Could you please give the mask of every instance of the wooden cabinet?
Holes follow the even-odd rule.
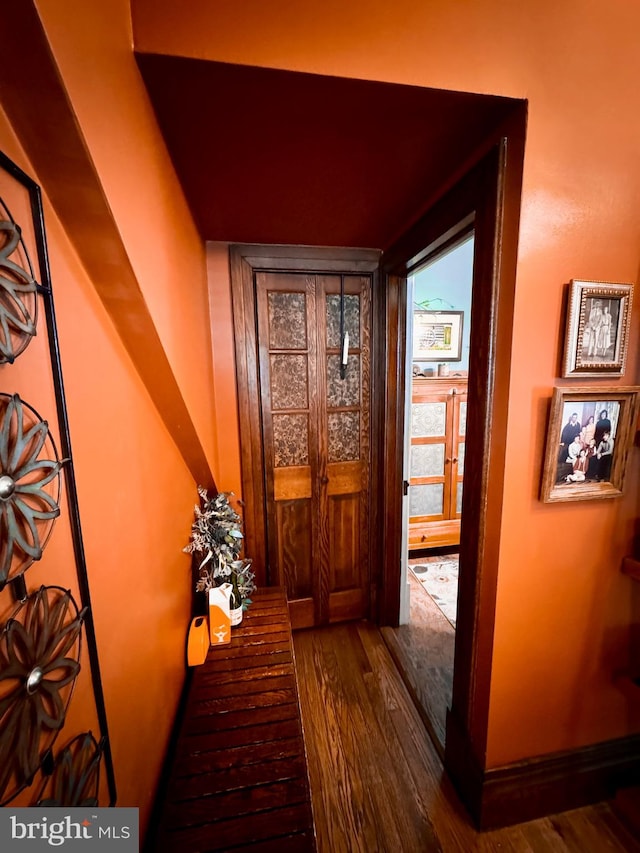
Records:
[[[467,392],[467,379],[438,377],[431,379],[413,378],[410,432],[409,486],[409,550],[459,545],[464,463]]]

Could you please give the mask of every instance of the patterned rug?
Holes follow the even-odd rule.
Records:
[[[418,565],[409,565],[410,570],[455,629],[456,622],[457,593],[458,585],[458,559],[449,559],[441,562],[429,562]]]

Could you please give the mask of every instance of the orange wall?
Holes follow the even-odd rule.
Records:
[[[234,341],[232,332],[233,321],[229,272],[228,243],[207,242],[206,246],[212,344],[213,352],[213,369],[215,392],[215,415],[218,465],[216,469],[216,483],[220,491],[232,491],[237,497],[242,494],[240,470],[240,449]]]
[[[564,285],[572,278],[636,282],[640,257],[640,113],[637,93],[640,59],[636,43],[640,11],[635,4],[614,0],[604,17],[602,5],[591,0],[560,4],[535,0],[424,3],[419,0],[328,0],[320,9],[316,3],[250,0],[246,2],[192,0],[185,16],[175,0],[133,0],[135,44],[139,50],[335,75],[527,98],[529,109],[513,334],[513,355],[489,731],[488,766],[640,732],[640,699],[631,699],[613,684],[613,672],[629,661],[629,623],[640,620],[640,595],[619,572],[621,558],[631,547],[633,519],[638,516],[639,450],[631,452],[626,496],[618,500],[546,506],[537,500],[545,436],[547,405],[558,377]],[[640,380],[638,349],[639,297],[634,312],[626,385]]]
[[[142,827],[146,823],[184,675],[184,642],[190,615],[190,559],[180,551],[188,540],[196,485],[157,412],[49,203],[44,188],[45,216],[84,542],[120,805],[140,806]],[[0,366],[1,391],[18,392],[48,420],[57,441],[58,432],[49,373],[44,314],[40,312],[38,336],[14,365]],[[66,585],[78,593],[65,503],[41,562],[29,569],[26,578],[30,590],[42,582]],[[88,671],[85,665],[70,707],[69,723],[61,735],[59,744],[86,727],[98,733]],[[37,180],[4,114],[0,111],[0,148]],[[4,618],[11,607],[8,587],[0,596],[0,616]],[[103,784],[102,800],[106,805],[107,789]]]
[[[46,214],[81,513],[120,804],[140,806],[142,827],[146,823],[184,675],[184,643],[191,603],[190,559],[180,551],[188,539],[196,491],[190,474],[51,207]],[[178,184],[133,59],[129,4],[120,0],[96,4],[42,1],[36,4],[65,87],[142,292],[211,466],[215,469],[215,426],[205,253]],[[41,565],[34,567],[32,578],[69,572],[70,552],[62,543],[65,527],[58,525]],[[34,173],[4,120],[0,146],[30,173]],[[75,696],[73,712],[89,711],[90,694]]]
[[[203,243],[196,230],[158,128],[155,117],[133,57],[129,0],[108,0],[98,3],[87,3],[82,0],[37,0],[37,7],[67,91],[141,289],[212,469],[216,467],[214,423],[211,417],[213,393],[205,256]]]

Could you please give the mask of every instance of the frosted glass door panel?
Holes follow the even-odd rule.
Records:
[[[340,376],[340,369],[342,357],[338,355],[327,355],[327,407],[332,408],[350,406],[360,406],[360,355],[349,354],[344,379]]]
[[[411,434],[415,437],[431,437],[444,436],[446,431],[446,402],[426,402],[412,404],[412,411]]]
[[[356,295],[344,295],[344,328],[349,334],[349,348],[358,348],[360,344],[360,297]],[[342,348],[342,343],[340,332],[340,295],[332,294],[326,297],[327,348]]]
[[[465,451],[465,442],[460,442],[458,446],[458,473],[461,477],[464,473]]]
[[[308,414],[273,414],[272,419],[274,461],[274,468],[280,468],[294,466],[309,465]]]
[[[269,292],[267,296],[269,349],[282,349],[307,350],[306,294],[298,292]]]
[[[416,478],[438,476],[444,476],[445,454],[445,447],[444,443],[439,443],[435,444],[415,445],[411,446],[410,460],[410,474],[411,478]]]
[[[461,515],[462,509],[463,485],[463,482],[459,482],[457,485],[456,498],[456,513]]]
[[[466,427],[467,405],[467,401],[461,401],[459,408],[459,436],[466,436]]]
[[[273,410],[292,409],[308,409],[308,387],[307,354],[270,354],[270,375],[271,405]]]
[[[347,412],[328,413],[328,462],[345,462],[360,459],[360,416],[358,412]]]
[[[442,515],[444,506],[443,502],[444,496],[444,484],[428,484],[426,485],[414,485],[410,487],[410,516]]]

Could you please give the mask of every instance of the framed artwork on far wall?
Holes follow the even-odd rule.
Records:
[[[633,443],[640,396],[640,387],[585,387],[561,388],[555,387],[552,398],[545,453],[540,499],[545,503],[565,501],[588,500],[617,497],[623,493],[627,455]]]
[[[563,367],[562,375],[566,377],[581,376],[623,376],[625,368],[633,293],[633,284],[572,280],[570,284],[569,293]]]
[[[463,311],[414,310],[413,315],[413,361],[419,361],[456,362],[462,359],[462,347]]]

